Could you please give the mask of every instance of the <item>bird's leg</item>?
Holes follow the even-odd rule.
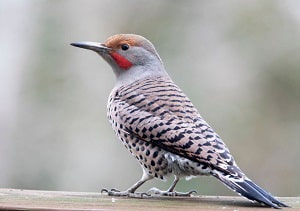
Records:
[[[174,191],[175,186],[176,186],[180,179],[180,178],[175,175],[175,176],[174,180],[169,188],[165,191],[163,191],[155,187],[154,187],[147,191],[147,193],[153,192],[155,195],[168,196],[192,196],[190,195],[197,192],[194,190],[188,192],[182,193],[184,192],[178,192]]]
[[[145,192],[141,192],[135,193],[136,190],[143,184],[147,181],[152,179],[154,177],[149,175],[144,171],[142,178],[132,186],[128,189],[126,191],[122,191],[115,189],[114,188],[109,190],[105,188],[102,189],[101,192],[102,193],[106,192],[109,196],[126,196],[130,197],[137,198],[149,197],[151,195]]]

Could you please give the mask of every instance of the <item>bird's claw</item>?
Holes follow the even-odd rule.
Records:
[[[141,198],[146,198],[151,197],[151,194],[150,194],[146,192],[143,192],[138,194],[141,194]]]
[[[108,196],[125,196],[135,198],[146,198],[151,196],[151,195],[145,192],[140,192],[134,193],[127,191],[121,191],[117,189],[113,188],[109,190],[110,189],[103,188],[102,190],[101,188],[101,193],[107,193]]]
[[[109,190],[110,189],[104,188],[102,190],[101,188],[101,193],[105,193],[114,192],[122,192],[120,190],[113,188]]]
[[[196,194],[198,192],[196,190],[192,190],[187,192],[186,193],[191,196],[192,194]]]
[[[167,191],[169,190],[165,191],[163,191],[159,189],[154,187],[154,188],[149,189],[147,192],[148,194],[152,192],[153,192],[154,195],[161,196],[173,196],[190,197],[193,193],[197,193],[197,191],[193,190],[186,192],[185,192]]]

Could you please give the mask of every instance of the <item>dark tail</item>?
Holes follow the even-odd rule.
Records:
[[[229,175],[224,176],[221,172],[217,172],[214,176],[231,189],[235,191],[245,197],[251,200],[253,200],[264,204],[270,207],[276,208],[278,209],[282,207],[287,207],[289,206],[279,201],[272,196],[272,195],[261,188],[249,179],[247,177],[245,178],[234,178]]]

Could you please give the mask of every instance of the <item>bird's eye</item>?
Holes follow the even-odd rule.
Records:
[[[129,49],[129,45],[127,44],[122,44],[121,47],[122,50],[125,51]]]

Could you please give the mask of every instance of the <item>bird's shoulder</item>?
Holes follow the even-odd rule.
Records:
[[[190,100],[181,90],[170,78],[162,77],[157,77],[137,81],[129,85],[120,87],[114,91],[111,97],[115,102],[113,103],[118,103],[120,107],[127,108],[131,107],[131,108],[135,107],[142,111],[145,111],[157,116],[165,118],[172,117],[176,117],[179,119],[183,119],[184,121],[194,123],[194,117],[199,117],[200,115]]]

